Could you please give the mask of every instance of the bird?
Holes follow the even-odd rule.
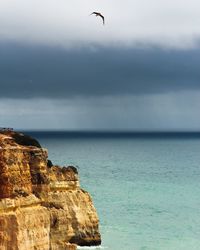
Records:
[[[96,15],[96,18],[98,16],[102,18],[103,22],[103,26],[105,23],[105,19],[103,15],[101,13],[97,12],[93,12],[89,15],[94,15],[92,14]]]

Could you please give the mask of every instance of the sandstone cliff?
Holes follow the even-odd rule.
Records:
[[[47,150],[42,148],[36,140],[28,136],[12,131],[0,131],[0,250],[72,250],[76,249],[76,245],[85,246],[98,245],[101,243],[101,239],[98,227],[98,217],[89,194],[80,188],[77,169],[72,166],[66,167],[53,166],[49,160]]]

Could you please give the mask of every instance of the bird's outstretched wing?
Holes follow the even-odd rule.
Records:
[[[99,15],[99,13],[97,12],[92,12],[90,15],[96,14],[94,15]]]
[[[105,25],[105,19],[103,15],[101,14],[98,15],[102,18],[103,22],[103,25]]]

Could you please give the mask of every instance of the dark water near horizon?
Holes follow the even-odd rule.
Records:
[[[81,186],[91,194],[100,218],[100,226],[102,237],[102,247],[111,250],[200,250],[200,133],[121,133],[45,132],[28,132],[40,141],[43,147],[48,148],[49,156],[53,163],[58,164],[62,166],[72,164],[78,166],[80,176]]]
[[[33,136],[34,137],[38,137],[40,138],[46,137],[66,138],[105,138],[142,138],[149,139],[147,138],[159,139],[163,138],[168,139],[188,139],[186,138],[200,139],[200,131],[192,132],[152,132],[144,132],[138,131],[140,132],[118,131],[56,131],[54,130],[50,131],[46,130],[42,131],[43,130],[39,131],[23,131],[23,132]]]

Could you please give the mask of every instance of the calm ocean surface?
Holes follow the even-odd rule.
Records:
[[[35,133],[31,134],[41,142],[42,146],[48,148],[49,152],[49,157],[53,162],[62,166],[72,164],[78,166],[80,176],[81,186],[91,194],[100,218],[100,228],[102,236],[102,247],[108,250],[200,250],[200,135],[196,134],[189,135],[185,134],[178,135],[176,134],[164,135],[160,134],[154,135],[135,135],[93,134],[43,133]]]

